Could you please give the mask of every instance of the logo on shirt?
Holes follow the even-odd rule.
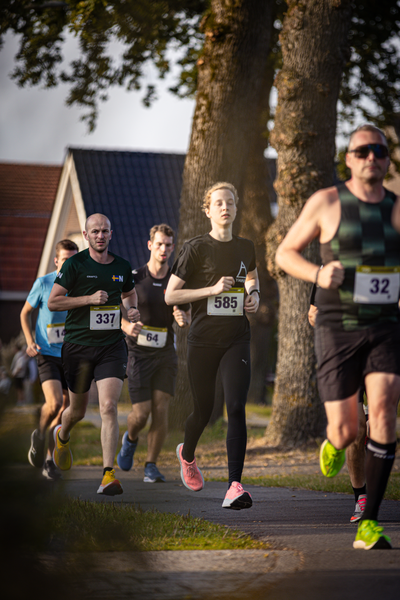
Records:
[[[112,278],[113,281],[116,282],[123,282],[123,276],[119,275],[120,276],[113,275]]]
[[[63,275],[63,273],[59,272],[58,272],[56,276],[57,278],[61,279]]]
[[[247,275],[247,270],[245,265],[242,260],[241,263],[240,268],[237,275],[236,276],[236,282],[243,283],[245,282]]]
[[[157,283],[153,282],[153,286],[162,287],[162,284],[161,283]]]
[[[97,278],[97,275],[87,275],[87,278]]]

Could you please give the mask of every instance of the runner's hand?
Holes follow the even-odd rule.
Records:
[[[259,295],[260,294],[256,293],[255,294],[251,294],[247,295],[247,296],[244,303],[244,310],[249,313],[256,313],[258,309],[259,305]]]
[[[337,289],[343,283],[345,272],[343,265],[338,261],[332,261],[323,267],[319,270],[318,279],[318,286],[327,289]]]
[[[186,312],[182,310],[176,305],[173,308],[173,315],[179,327],[183,328],[187,326],[188,324]]]
[[[217,295],[230,290],[234,285],[236,280],[232,277],[223,277],[211,288],[212,290],[212,295]]]
[[[144,324],[139,321],[140,322],[133,323],[129,323],[127,326],[126,324],[124,330],[126,334],[130,336],[137,337],[141,330]]]
[[[38,355],[41,349],[41,347],[34,342],[33,343],[28,345],[26,351],[27,355],[31,357],[34,357]]]
[[[89,304],[92,305],[102,305],[106,303],[108,299],[108,295],[106,291],[99,290],[89,297],[90,300]]]
[[[132,307],[127,311],[127,316],[130,322],[135,323],[139,322],[140,320],[140,311]]]

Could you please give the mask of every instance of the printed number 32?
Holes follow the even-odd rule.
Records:
[[[372,278],[374,279],[371,279],[372,288],[370,288],[370,293],[373,294],[377,294],[379,293],[384,294],[388,293],[389,280],[387,279],[382,279],[382,281],[376,278]],[[381,285],[381,290],[380,287],[380,283]]]

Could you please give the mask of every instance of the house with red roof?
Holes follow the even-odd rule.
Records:
[[[48,228],[57,192],[62,167],[55,165],[20,164],[4,162],[0,164],[0,339],[5,343],[20,332],[19,314],[31,287],[37,275]]]

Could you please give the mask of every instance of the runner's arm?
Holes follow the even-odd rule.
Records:
[[[259,281],[257,268],[248,273],[246,279],[245,284],[245,288],[248,294],[245,300],[244,307],[245,311],[251,313],[257,312],[259,305],[260,300],[259,287]],[[254,293],[251,292],[254,291]]]
[[[342,283],[344,276],[344,269],[340,261],[332,261],[322,268],[304,258],[301,253],[312,241],[320,235],[320,213],[328,208],[328,198],[325,190],[320,190],[307,201],[299,217],[290,229],[277,250],[275,258],[277,264],[287,273],[296,278],[315,283],[324,288],[338,288]]]
[[[34,309],[30,304],[26,301],[21,311],[20,316],[21,327],[26,340],[27,346],[26,352],[30,357],[34,357],[38,355],[40,350],[40,346],[35,343],[32,332],[31,314]]]
[[[133,323],[129,321],[123,317],[121,323],[121,328],[123,332],[127,335],[134,337],[137,337],[143,326],[144,325],[140,321]]]
[[[189,303],[216,295],[229,290],[234,285],[235,281],[233,277],[223,277],[213,286],[196,289],[182,289],[186,282],[172,273],[167,286],[165,296],[165,302],[169,305],[176,305]]]
[[[107,292],[100,290],[91,295],[88,295],[76,297],[66,296],[68,290],[57,283],[54,283],[48,301],[48,308],[52,311],[64,311],[91,305],[102,305],[106,303],[108,298]]]
[[[140,314],[137,308],[137,296],[135,288],[134,288],[128,292],[123,292],[121,295],[121,301],[123,305],[127,312],[128,319],[131,321],[138,322],[140,318]]]

